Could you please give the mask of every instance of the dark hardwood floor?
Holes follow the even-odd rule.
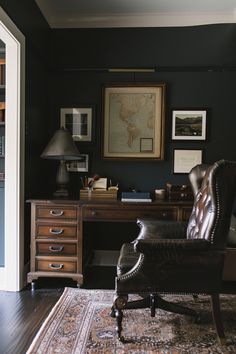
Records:
[[[35,291],[31,293],[30,286],[19,292],[8,292],[0,291],[0,354],[25,354],[29,346],[44,320],[62,293],[65,287],[76,287],[76,283],[68,279],[42,278],[37,281]],[[104,289],[114,289],[115,268],[109,267],[91,267],[87,271],[83,288]],[[224,293],[236,293],[236,284],[224,283]]]
[[[32,341],[44,320],[59,298],[65,287],[76,287],[76,283],[69,279],[41,278],[36,283],[36,289],[33,293],[30,286],[19,292],[10,292],[0,291],[0,354],[25,354]],[[83,288],[112,289],[114,288],[114,283],[115,269],[110,267],[94,267],[93,269],[88,268]]]

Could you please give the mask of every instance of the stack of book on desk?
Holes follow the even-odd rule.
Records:
[[[121,195],[121,201],[124,202],[152,202],[152,200],[150,192],[122,192]]]

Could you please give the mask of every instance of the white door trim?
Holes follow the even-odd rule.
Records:
[[[6,134],[5,158],[5,267],[0,268],[0,290],[15,291],[19,291],[24,285],[23,273],[24,267],[24,137],[25,89],[25,38],[0,6],[0,39],[6,44],[6,126],[5,130]]]

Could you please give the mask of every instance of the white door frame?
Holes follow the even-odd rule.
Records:
[[[6,44],[6,123],[5,132],[6,136],[5,157],[5,267],[0,267],[0,290],[14,291],[18,291],[24,286],[24,187],[24,137],[25,89],[25,38],[0,6],[0,39]]]

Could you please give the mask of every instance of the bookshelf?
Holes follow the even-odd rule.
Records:
[[[5,45],[1,40],[0,43],[0,100],[0,267],[3,267],[5,264],[5,255],[4,251],[5,239],[5,227],[4,223],[5,215],[5,108],[6,110],[5,101],[5,96],[6,74],[5,49]]]

